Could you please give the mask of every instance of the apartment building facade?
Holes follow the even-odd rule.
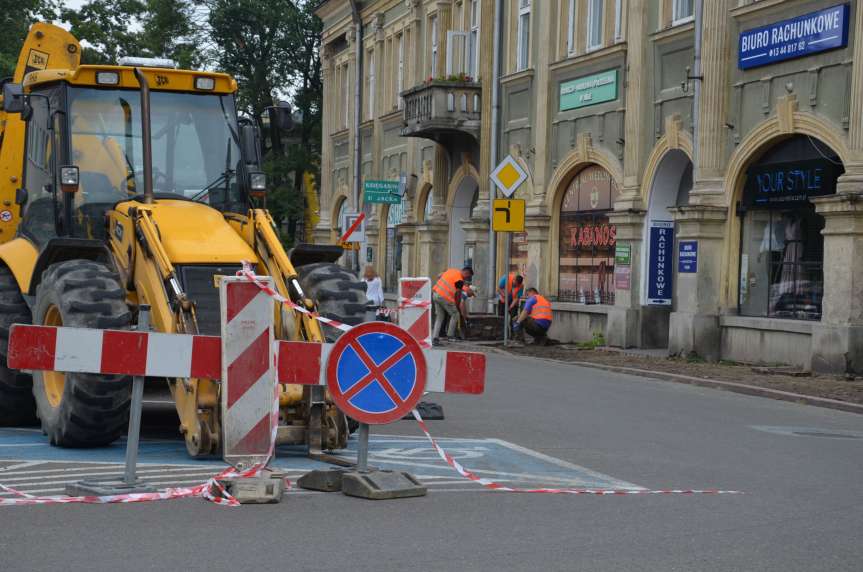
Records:
[[[614,346],[668,348],[669,353],[748,362],[784,363],[838,372],[863,370],[863,170],[863,45],[855,40],[863,31],[859,1],[789,0],[703,0],[700,38],[696,31],[696,0],[379,0],[360,3],[361,38],[348,0],[325,0],[317,11],[323,20],[324,130],[320,223],[315,234],[322,242],[337,237],[342,213],[362,208],[370,219],[361,260],[375,265],[392,291],[399,275],[437,275],[443,268],[472,263],[481,292],[492,292],[491,259],[499,276],[509,265],[554,301],[554,337],[567,341],[585,340],[600,332]],[[509,153],[530,175],[515,196],[528,201],[525,233],[489,238],[490,171]],[[360,180],[407,180],[405,197],[396,205],[366,204],[354,191],[355,172]],[[493,132],[494,23],[500,22],[499,122]],[[361,117],[355,117],[355,84],[362,89]],[[504,240],[510,240],[512,260],[503,260]],[[362,73],[357,83],[358,41],[361,47]]]

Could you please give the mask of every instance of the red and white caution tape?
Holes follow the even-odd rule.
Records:
[[[322,323],[344,332],[350,331],[351,326],[329,318],[324,317],[297,304],[277,292],[266,284],[258,280],[248,263],[243,263],[243,269],[236,274],[245,277],[257,285],[263,291],[275,300],[297,311],[310,316]]]
[[[243,269],[236,274],[245,277],[257,285],[263,291],[275,300],[324,324],[344,332],[350,331],[353,327],[333,319],[324,317],[317,313],[309,310],[295,303],[291,300],[283,296],[266,284],[258,280],[248,263],[243,263]],[[421,347],[428,347],[428,343],[420,342]],[[417,306],[426,305],[418,301]],[[385,309],[386,313],[391,310]]]
[[[620,495],[659,495],[674,494],[685,495],[708,494],[712,495],[729,494],[743,494],[739,491],[711,489],[666,489],[652,490],[628,489],[554,488],[539,488],[533,489],[510,487],[498,483],[478,476],[464,467],[443,449],[433,437],[416,409],[412,413],[421,429],[432,445],[437,453],[446,463],[463,477],[479,484],[491,490],[516,493],[534,493],[607,496]]]

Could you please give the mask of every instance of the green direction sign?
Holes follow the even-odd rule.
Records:
[[[616,68],[591,75],[560,83],[560,111],[564,111],[615,100],[618,96],[618,72]]]
[[[399,192],[400,181],[392,181],[382,180],[380,181],[366,181],[364,184],[364,201],[367,203],[392,204],[399,204],[403,200]]]
[[[615,258],[615,265],[628,266],[631,264],[631,245],[628,243],[619,243],[616,245]]]

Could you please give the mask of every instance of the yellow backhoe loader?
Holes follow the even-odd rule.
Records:
[[[175,69],[170,62],[128,59],[115,66],[80,65],[80,44],[67,31],[41,22],[31,27],[13,77],[3,81],[0,124],[0,426],[39,421],[53,445],[73,447],[102,446],[121,436],[128,419],[130,380],[76,373],[38,372],[31,375],[5,367],[10,324],[17,323],[122,329],[135,328],[139,305],[150,305],[152,327],[160,332],[220,335],[218,277],[235,274],[246,260],[252,263],[258,274],[271,276],[280,293],[298,304],[351,325],[371,319],[361,281],[335,263],[343,251],[336,245],[302,245],[287,253],[279,241],[270,215],[261,207],[267,184],[260,168],[260,137],[254,122],[238,118],[235,106],[236,81],[226,74]],[[313,453],[344,446],[349,433],[348,420],[337,410],[321,387],[281,386],[279,443],[307,444]],[[167,379],[187,448],[192,457],[218,454],[221,444],[219,383],[206,379]],[[339,332],[324,332],[317,321],[285,307],[276,307],[277,338],[322,342]],[[284,122],[289,122],[290,110],[280,109]]]

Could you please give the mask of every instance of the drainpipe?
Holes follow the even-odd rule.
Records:
[[[694,25],[695,29],[694,42],[694,62],[693,69],[694,91],[693,114],[693,169],[694,181],[698,179],[699,132],[700,124],[702,76],[702,33],[703,11],[703,0],[695,0]]]
[[[493,53],[491,87],[492,106],[490,151],[492,169],[497,165],[499,150],[499,129],[500,95],[499,91],[501,60],[501,34],[503,11],[503,0],[496,0],[495,7],[493,38]],[[490,182],[488,211],[489,229],[488,233],[489,245],[488,284],[489,302],[490,311],[494,311],[494,302],[496,298],[497,256],[497,247],[495,234],[492,227],[493,213],[493,202],[497,192],[495,184]]]
[[[363,36],[363,26],[360,14],[361,7],[359,0],[349,0],[352,12],[352,18],[355,29],[355,59],[356,63],[354,108],[355,113],[354,122],[355,135],[354,146],[353,193],[354,207],[359,213],[360,205],[361,168],[362,152],[361,145],[362,139],[360,129],[362,114],[362,87],[364,51],[362,42]],[[355,263],[357,271],[359,271],[360,259],[360,254],[356,251]]]

